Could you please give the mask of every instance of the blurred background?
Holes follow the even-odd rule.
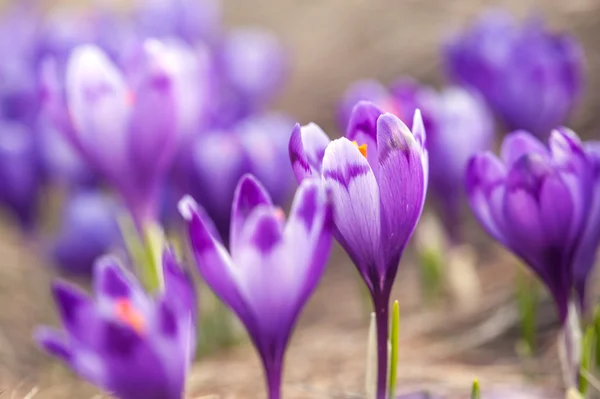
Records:
[[[440,89],[448,81],[443,72],[440,46],[451,34],[464,28],[480,13],[493,7],[507,10],[520,19],[532,14],[542,15],[550,29],[570,33],[580,41],[586,56],[583,94],[568,123],[582,138],[600,138],[600,48],[596,39],[600,36],[600,0],[545,1],[407,0],[223,0],[215,3],[221,10],[223,31],[244,26],[268,30],[280,41],[287,65],[282,80],[265,107],[280,112],[285,119],[277,130],[285,158],[292,123],[316,122],[332,137],[343,135],[336,118],[339,101],[352,82],[369,77],[387,85],[406,75],[420,82]],[[542,303],[538,319],[539,347],[534,355],[524,358],[517,347],[519,334],[513,289],[518,262],[505,251],[491,244],[478,225],[468,218],[465,242],[474,243],[475,269],[459,270],[458,285],[477,306],[463,309],[451,302],[429,306],[423,298],[422,278],[417,267],[418,256],[412,248],[403,261],[394,298],[400,300],[402,310],[399,385],[408,390],[425,386],[451,394],[466,392],[474,377],[487,384],[529,385],[555,387],[560,384],[554,341],[556,322],[551,303]],[[118,229],[111,205],[86,191],[75,196],[59,182],[42,196],[37,234],[30,234],[29,221],[14,219],[19,210],[5,211],[0,226],[0,392],[8,398],[92,398],[99,394],[40,351],[33,343],[30,332],[36,325],[56,322],[48,284],[57,274],[86,286],[89,280],[83,272],[97,253],[119,245],[105,237]],[[356,271],[343,251],[336,246],[327,275],[302,318],[287,359],[284,398],[332,398],[359,397],[363,389],[368,314]],[[264,398],[259,362],[242,336],[242,343],[202,354],[189,382],[190,399],[218,393],[223,398]],[[32,21],[22,22],[33,13],[11,14],[15,4],[2,0],[3,15],[11,15],[0,28],[0,50],[11,54],[27,47],[23,25],[43,26],[42,32],[60,40],[74,35],[60,15],[96,7],[128,12],[132,5],[120,0],[90,2],[45,0],[31,6],[44,11]],[[70,157],[62,144],[49,144],[41,140],[53,166]],[[0,153],[0,168],[11,172],[1,177],[8,181],[27,167]],[[2,89],[10,91],[12,79],[23,79],[18,62],[16,68],[3,76]],[[94,248],[71,248],[86,231]],[[87,221],[81,231],[69,229],[81,216]],[[20,205],[34,194],[27,190],[17,201]],[[0,144],[9,155],[14,142]],[[295,185],[289,169],[290,189]],[[29,78],[37,80],[37,71]]]

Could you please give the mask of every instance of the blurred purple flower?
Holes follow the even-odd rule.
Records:
[[[324,272],[331,246],[331,226],[332,208],[328,191],[316,181],[303,182],[296,194],[288,222],[280,209],[274,207],[268,194],[259,182],[247,174],[237,187],[232,209],[230,240],[230,256],[219,241],[212,236],[203,219],[197,212],[198,206],[191,197],[185,197],[180,203],[181,213],[189,224],[189,233],[199,272],[208,284],[216,293],[241,319],[262,359],[270,399],[280,399],[280,392],[284,353],[297,318]]]
[[[474,88],[481,93],[508,130],[524,129],[531,132],[541,138],[547,137],[551,130],[566,122],[571,110],[581,95],[583,74],[583,53],[577,41],[571,36],[548,32],[539,18],[531,18],[519,27],[512,16],[502,11],[491,11],[481,16],[468,31],[450,41],[444,48],[445,63],[449,75],[459,83]]]
[[[246,173],[256,175],[266,186],[276,204],[283,205],[288,199],[292,186],[292,177],[287,152],[287,144],[289,140],[289,132],[293,124],[289,117],[279,114],[271,113],[252,117],[241,122],[226,131],[212,131],[197,135],[193,143],[186,150],[187,154],[182,154],[182,162],[189,162],[178,171],[184,176],[177,176],[180,192],[186,192],[196,198],[214,221],[221,236],[226,240],[229,235],[230,211],[236,185],[240,178]]]
[[[189,112],[188,97],[183,95],[184,88],[190,91],[196,90],[195,81],[188,82],[191,87],[184,87],[184,79],[192,75],[183,61],[195,59],[190,50],[183,46],[149,40],[144,43],[145,56],[140,64],[132,65],[126,70],[126,77],[97,46],[89,45],[77,47],[73,52],[67,65],[64,92],[61,87],[56,64],[49,60],[44,66],[44,76],[47,111],[59,130],[66,134],[73,146],[89,165],[117,189],[122,196],[139,227],[156,218],[160,185],[172,161],[183,133],[194,116]]]
[[[116,203],[108,195],[97,192],[84,192],[74,193],[65,203],[63,207],[60,230],[52,241],[50,254],[57,266],[68,272],[86,274],[91,273],[95,260],[108,252],[115,247],[122,246],[121,232],[117,220],[119,209]]]
[[[391,113],[397,116],[405,122],[405,116],[400,109],[400,105],[392,95],[390,91],[376,80],[358,80],[350,86],[344,93],[338,105],[337,112],[337,120],[339,129],[345,131],[352,115],[352,112],[357,103],[361,101],[370,101],[380,108],[382,111]],[[413,107],[409,116],[411,119],[416,107]]]
[[[461,219],[462,202],[464,190],[464,176],[469,159],[476,153],[491,150],[494,142],[494,123],[493,118],[486,106],[478,96],[456,87],[450,87],[439,93],[430,92],[432,109],[428,115],[431,127],[427,132],[427,148],[429,152],[430,186],[440,206],[443,221],[446,229],[452,239],[459,240],[460,236],[459,229]]]
[[[228,32],[216,50],[217,89],[219,93],[213,113],[213,123],[217,126],[228,127],[240,120],[256,113],[264,112],[267,105],[282,89],[287,78],[289,66],[286,51],[276,36],[268,31],[256,28],[237,28]]]
[[[135,4],[134,15],[142,35],[152,37],[162,38],[176,36],[185,40],[190,44],[194,45],[200,42],[214,42],[219,36],[221,29],[221,2],[217,0],[138,0]]]
[[[425,133],[419,111],[415,112],[412,132],[397,116],[385,114],[371,102],[360,102],[355,107],[345,137],[330,142],[329,138],[317,125],[295,126],[289,145],[289,153],[295,175],[299,181],[308,178],[318,178],[331,183],[335,207],[334,217],[337,239],[349,255],[362,276],[371,294],[376,315],[378,340],[378,398],[385,394],[387,374],[387,348],[389,297],[403,251],[414,230],[423,208],[428,180],[428,156],[425,147]]]
[[[586,305],[586,299],[587,278],[595,263],[597,251],[600,241],[600,141],[591,141],[585,143],[584,147],[592,165],[593,172],[593,197],[577,251],[575,256],[574,267],[574,286],[579,298],[580,306],[583,310],[587,310]]]
[[[16,122],[0,121],[0,202],[11,211],[22,229],[28,233],[32,233],[36,223],[37,210],[43,182],[43,178],[38,156],[38,150],[34,131],[28,126]]]
[[[94,300],[75,287],[57,281],[52,288],[64,328],[63,332],[44,327],[36,330],[35,337],[41,347],[50,354],[62,360],[81,377],[121,399],[182,399],[187,371],[194,358],[195,351],[196,301],[193,287],[171,253],[166,251],[163,260],[165,290],[154,298],[147,295],[135,278],[117,264],[114,259],[103,259],[96,264],[94,274]]]
[[[472,210],[489,233],[528,264],[545,284],[554,298],[561,323],[565,322],[572,291],[575,287],[576,252],[582,241],[582,236],[590,219],[590,208],[593,204],[594,186],[592,164],[577,136],[567,129],[562,128],[551,133],[548,148],[527,132],[519,131],[508,135],[503,142],[500,160],[490,152],[477,155],[471,159],[467,168],[467,191]],[[578,276],[584,280],[586,276]]]

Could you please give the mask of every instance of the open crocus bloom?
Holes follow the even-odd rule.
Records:
[[[272,205],[270,197],[256,179],[247,174],[240,181],[236,190],[232,211],[230,234],[230,255],[225,248],[210,232],[197,204],[189,196],[180,201],[180,211],[189,224],[189,233],[199,272],[211,288],[241,319],[262,359],[268,385],[269,397],[273,399],[279,398],[284,353],[297,318],[322,275],[330,252],[332,207],[329,193],[319,182],[311,181],[304,182],[297,191],[287,223],[282,211]]]
[[[317,125],[296,126],[292,134],[289,151],[295,175],[299,181],[312,177],[319,177],[331,185],[335,207],[334,218],[337,238],[358,268],[371,292],[378,296],[389,292],[395,276],[403,249],[413,232],[422,210],[427,186],[428,170],[427,152],[424,147],[425,134],[419,111],[415,113],[412,132],[399,118],[389,113],[385,114],[371,102],[359,102],[353,111],[346,137],[331,141]]]
[[[135,278],[109,258],[100,259],[96,265],[94,277],[95,301],[76,288],[62,283],[55,283],[53,291],[64,327],[64,332],[42,327],[36,333],[37,342],[49,353],[61,359],[83,378],[121,399],[182,399],[186,375],[195,353],[196,302],[193,287],[171,253],[167,251],[164,255],[163,262],[165,290],[155,298],[148,297]]]
[[[550,291],[556,303],[561,322],[566,320],[571,293],[575,287],[574,268],[578,254],[592,247],[594,252],[597,245],[583,245],[587,223],[594,223],[590,218],[590,210],[594,197],[594,180],[592,160],[584,150],[577,136],[570,130],[562,128],[551,133],[548,148],[532,135],[522,131],[515,132],[506,137],[503,143],[500,159],[488,152],[474,156],[467,167],[467,190],[471,208],[486,230],[496,239],[524,260],[538,275]]]

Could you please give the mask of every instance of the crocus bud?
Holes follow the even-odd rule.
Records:
[[[116,203],[107,195],[95,192],[78,192],[66,201],[64,206],[60,229],[52,243],[51,256],[57,265],[62,269],[71,273],[91,273],[95,261],[115,247],[122,246],[121,233],[117,221],[119,208]]]
[[[30,128],[20,123],[4,121],[0,123],[0,202],[9,209],[22,229],[29,232],[35,227],[38,203],[42,181],[42,177],[36,142],[34,134]]]
[[[120,192],[139,227],[156,218],[159,187],[178,147],[181,128],[180,110],[177,85],[179,69],[174,66],[169,51],[160,46],[156,41],[148,41],[145,45],[147,55],[145,67],[138,69],[139,73],[129,77],[129,83],[120,71],[98,47],[87,45],[76,48],[71,55],[66,72],[66,96],[72,129],[65,129],[73,145],[96,170]]]
[[[192,285],[170,252],[166,252],[163,259],[165,290],[155,297],[150,297],[132,275],[118,265],[114,259],[105,258],[97,262],[94,272],[94,299],[75,287],[58,282],[53,285],[53,292],[63,326],[62,331],[44,327],[37,330],[35,336],[40,346],[51,355],[58,358],[82,378],[120,399],[182,399],[187,372],[194,358],[196,306],[195,294]]]
[[[304,181],[297,191],[288,222],[281,210],[273,205],[266,190],[252,176],[244,176],[238,185],[232,209],[230,236],[230,254],[210,233],[203,218],[198,212],[199,206],[189,196],[180,201],[180,211],[188,223],[190,239],[200,274],[212,289],[237,315],[244,324],[262,360],[267,382],[269,398],[279,399],[284,354],[297,318],[322,275],[328,258],[332,242],[331,229],[332,206],[328,190],[316,181]]]
[[[547,147],[530,134],[522,131],[513,133],[506,137],[503,143],[500,159],[489,152],[473,156],[467,168],[467,191],[471,208],[485,229],[496,239],[522,259],[540,278],[554,297],[561,323],[565,322],[572,291],[575,287],[574,270],[577,250],[581,244],[583,234],[588,223],[592,222],[589,217],[594,193],[592,164],[576,135],[567,129],[559,129],[552,133]]]
[[[493,11],[481,16],[467,32],[457,36],[443,47],[447,72],[455,81],[479,91],[509,131],[521,129],[526,130],[542,138],[547,137],[554,128],[565,123],[574,105],[581,95],[583,67],[583,53],[577,41],[568,35],[551,33],[543,25],[541,20],[532,18],[520,25],[507,13],[499,11]]]

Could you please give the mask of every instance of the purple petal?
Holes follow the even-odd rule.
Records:
[[[134,287],[132,280],[126,277],[121,267],[119,266],[114,258],[107,256],[98,261],[95,266],[94,277],[94,291],[98,297],[105,297],[115,299],[130,298],[138,287]]]
[[[320,127],[313,123],[301,127],[298,123],[294,128],[290,137],[289,150],[289,154],[295,176],[299,183],[305,178],[320,175],[325,150],[330,143],[330,139]]]
[[[375,174],[377,174],[378,163],[377,162],[378,153],[377,140],[377,120],[384,112],[374,104],[366,101],[360,101],[353,109],[346,132],[346,137],[351,141],[356,141],[358,145],[366,145],[367,158]]]
[[[51,328],[45,327],[40,327],[34,331],[34,340],[49,354],[58,358],[67,363],[71,362],[72,352],[63,333]]]
[[[247,309],[246,305],[241,297],[236,284],[235,276],[237,272],[237,266],[233,262],[223,245],[212,236],[206,222],[198,211],[199,205],[190,197],[184,197],[179,204],[179,208],[180,212],[188,224],[188,230],[192,247],[199,273],[215,293],[230,307],[239,313],[244,313]]]
[[[241,232],[238,250],[233,256],[236,261],[243,256],[244,251],[250,247],[258,250],[261,255],[268,256],[281,243],[283,231],[283,220],[274,208],[267,206],[259,206],[249,215],[247,223],[245,223]]]
[[[93,302],[86,294],[76,287],[60,282],[55,282],[52,287],[54,296],[62,321],[67,332],[79,342],[92,347],[96,347],[99,343],[98,328],[101,323]]]
[[[338,234],[345,249],[350,255],[357,266],[361,268],[371,268],[379,266],[381,227],[379,188],[374,174],[367,161],[354,144],[345,138],[335,140],[327,147],[323,161],[323,177],[330,185],[335,206],[334,213],[334,219]]]
[[[503,231],[504,225],[502,214],[502,204],[505,190],[504,185],[507,173],[504,166],[496,156],[489,152],[486,152],[472,157],[466,169],[466,189],[470,204],[473,212],[488,233],[496,239],[502,242],[506,242]]]
[[[255,208],[262,205],[267,206],[273,206],[269,194],[259,181],[252,175],[246,174],[240,180],[236,188],[232,208],[230,235],[230,246],[232,254],[237,252],[238,241],[248,218]]]
[[[530,153],[535,153],[544,156],[548,156],[549,152],[546,146],[540,142],[541,141],[529,133],[524,131],[516,131],[507,136],[502,143],[501,152],[501,157],[508,169],[523,156]]]
[[[127,146],[126,141],[131,110],[130,95],[121,74],[104,53],[97,47],[89,45],[76,48],[69,59],[66,75],[66,89],[68,104],[74,126],[77,132],[77,139],[86,152],[85,156],[112,179],[121,180],[125,169],[127,157]]]
[[[359,101],[370,101],[381,107],[387,102],[390,96],[387,89],[381,84],[374,80],[362,80],[354,83],[346,90],[339,104],[337,112],[337,120],[340,130],[346,131],[354,108]],[[389,112],[393,111],[385,109]]]
[[[390,268],[397,268],[400,256],[415,228],[422,211],[425,199],[427,172],[424,168],[426,153],[403,122],[397,117],[391,114],[384,114],[377,121],[377,137],[379,153],[379,171],[377,177],[379,188],[382,214],[386,216],[382,220],[382,236],[386,241],[384,258],[386,263],[380,266],[387,268],[381,273]]]

